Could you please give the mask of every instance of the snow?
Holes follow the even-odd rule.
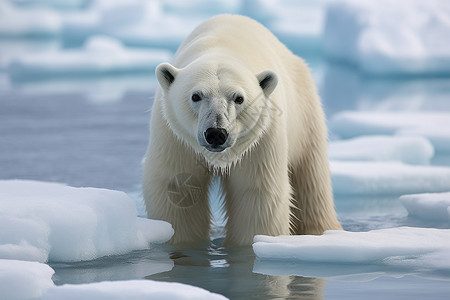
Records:
[[[449,212],[450,208],[450,192],[446,192],[444,193],[428,193],[420,194],[404,195],[400,197],[400,201],[407,210],[410,216],[424,220],[428,221],[439,222],[447,222],[450,220],[450,216]]]
[[[320,83],[320,91],[326,112],[329,116],[339,111],[352,109],[362,111],[448,111],[448,96],[450,92],[450,88],[449,79],[445,77],[434,76],[424,77],[397,77],[387,76],[374,78],[366,76],[350,66],[343,64],[328,62],[323,71],[323,77]]]
[[[254,238],[253,249],[259,260],[287,260],[291,262],[299,261],[321,263],[346,264],[365,264],[407,266],[421,266],[422,268],[450,270],[450,229],[419,228],[407,227],[400,227],[396,228],[380,229],[366,232],[327,231],[321,236],[306,235],[292,236],[282,236],[274,237],[258,235]]]
[[[329,160],[357,161],[399,161],[408,164],[429,164],[430,161],[434,154],[434,149],[432,145],[426,138],[409,136],[362,136],[348,140],[340,140],[329,142]]]
[[[316,53],[320,51],[322,41],[321,37],[324,29],[325,7],[328,0],[285,0],[282,2],[275,0],[243,0],[241,13],[257,20],[264,24],[278,37],[291,48],[297,48],[303,52],[306,50],[315,50]]]
[[[6,1],[0,1],[0,37],[53,37],[59,34],[62,27],[62,21],[59,15],[51,10],[42,8],[34,9],[17,9]]]
[[[330,161],[331,177],[333,184],[333,190],[335,194],[346,195],[375,195],[379,196],[384,195],[398,195],[410,193],[437,192],[442,192],[450,190],[450,167],[409,165],[398,162],[354,162]]]
[[[42,298],[42,300],[54,300],[64,299],[66,300],[77,299],[111,300],[146,299],[228,299],[223,296],[205,290],[201,288],[179,283],[162,282],[147,280],[132,280],[128,281],[123,281],[105,282],[77,285],[69,285],[57,286],[49,288]]]
[[[15,260],[8,260],[0,259],[0,294],[3,299],[72,299],[185,299],[227,299],[222,296],[197,287],[179,283],[174,283],[145,280],[108,281],[95,283],[74,285],[70,284],[59,286],[55,286],[52,280],[54,270],[49,266],[43,263]]]
[[[173,233],[171,225],[165,222],[161,221],[138,218],[134,201],[123,192],[94,188],[74,188],[62,184],[19,180],[2,180],[0,184],[0,258],[27,260],[40,262],[53,261],[74,261],[91,260],[102,256],[122,254],[135,250],[148,248],[150,243],[162,243],[170,239]]]
[[[153,72],[153,68],[162,61],[168,60],[172,56],[170,52],[163,50],[142,50],[128,49],[124,48],[120,42],[112,38],[101,36],[94,36],[87,41],[83,48],[75,50],[51,51],[40,53],[23,53],[15,57],[11,58],[8,68],[12,78],[22,80],[32,78],[37,78],[73,75],[77,76],[111,74],[109,73],[142,72]]]
[[[88,76],[85,78],[82,77],[74,78],[67,77],[63,78],[53,78],[47,81],[32,80],[20,83],[20,92],[28,97],[45,97],[59,95],[64,95],[83,94],[91,103],[98,104],[106,104],[120,101],[125,98],[128,93],[144,93],[149,94],[155,91],[157,87],[157,83],[153,74],[128,74],[124,76],[104,76],[92,77]]]
[[[394,3],[388,0],[374,1],[341,0],[330,2],[327,12],[324,36],[326,54],[334,59],[345,60],[357,66],[360,71],[371,74],[449,74],[450,66],[450,42],[444,37],[450,35],[450,3],[445,0],[399,0]]]
[[[64,34],[63,38],[69,43],[84,39],[93,34],[103,34],[121,40],[124,44],[134,46],[157,47],[168,48],[174,50],[183,40],[201,21],[207,17],[196,14],[196,18],[182,17],[176,11],[176,7],[181,5],[171,5],[162,1],[141,1],[137,0],[129,1],[124,0],[114,1],[97,0],[88,8],[84,14],[75,15],[65,21],[64,26]],[[194,1],[191,5],[198,4],[191,9],[197,8],[200,12],[204,5]],[[166,9],[175,8],[175,12],[167,12]]]
[[[8,0],[11,2],[19,6],[30,7],[50,7],[55,9],[68,10],[82,9],[84,7],[88,4],[89,4],[91,0],[67,0],[63,1],[57,0]]]
[[[205,19],[217,14],[230,13],[247,15],[264,23],[285,42],[295,48],[299,40],[303,49],[320,49],[323,29],[325,6],[328,0],[313,1],[309,0],[295,1],[254,0],[235,0],[231,1],[217,0],[206,2],[199,0],[191,1],[187,4],[183,2],[170,0],[160,0],[148,1],[134,0],[130,1],[122,0],[109,1],[101,0],[90,1],[76,0],[61,3],[57,1],[21,1],[13,0],[14,5],[5,4],[3,25],[1,31],[4,35],[13,36],[28,36],[37,30],[45,35],[62,38],[67,45],[78,45],[87,38],[92,35],[102,34],[117,38],[129,46],[161,47],[175,50],[188,34]]]
[[[422,136],[426,137],[433,145],[437,152],[446,152],[450,151],[450,113],[433,111],[423,112],[377,111],[345,111],[337,114],[332,117],[329,123],[330,130],[335,134],[343,138],[348,138],[360,135],[381,134],[392,134]]]
[[[8,260],[0,259],[0,292],[1,298],[10,300],[15,299],[37,299],[41,297],[44,291],[53,286],[52,275],[54,274],[54,270],[47,265],[41,263],[13,260]]]

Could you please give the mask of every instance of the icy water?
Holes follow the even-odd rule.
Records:
[[[152,75],[141,75],[78,79],[57,79],[48,81],[10,82],[2,77],[0,81],[0,179],[28,179],[63,182],[73,186],[93,186],[125,191],[136,200],[139,213],[143,213],[140,191],[141,160],[147,146],[149,113],[156,84]],[[216,224],[213,228],[211,245],[206,249],[175,249],[168,245],[160,245],[144,251],[136,251],[125,255],[101,258],[93,261],[72,263],[50,263],[56,272],[54,278],[56,284],[77,283],[144,278],[187,283],[224,295],[233,299],[447,299],[450,294],[450,274],[432,273],[418,269],[387,267],[380,265],[339,265],[282,263],[273,261],[257,261],[251,248],[226,249],[220,246],[222,235],[221,230],[223,223],[217,210],[218,204],[214,200],[212,205],[215,210]],[[415,79],[371,79],[359,77],[357,72],[345,67],[312,62],[328,118],[342,110],[372,109],[411,110],[450,110],[448,80],[440,78]],[[398,195],[381,197],[336,197],[336,208],[345,230],[359,231],[414,224],[398,201]],[[437,165],[450,165],[448,155],[438,155],[432,162]]]

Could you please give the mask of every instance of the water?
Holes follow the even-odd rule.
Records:
[[[148,122],[156,81],[151,75],[114,76],[101,78],[52,80],[16,83],[8,81],[2,74],[0,82],[0,179],[16,178],[63,182],[73,186],[91,186],[122,190],[136,198],[139,211],[143,213],[140,195],[141,160],[148,142]],[[228,249],[221,247],[223,221],[217,211],[218,204],[214,201],[216,224],[213,228],[213,240],[207,249],[175,249],[168,245],[159,245],[147,250],[85,262],[69,263],[50,263],[56,272],[54,278],[55,284],[94,282],[108,280],[146,279],[180,282],[202,287],[235,299],[447,299],[450,292],[450,274],[410,268],[398,268],[379,265],[348,265],[300,264],[265,261],[261,262],[256,259],[251,248]],[[409,110],[450,110],[450,90],[443,78],[409,79],[374,79],[361,77],[352,68],[324,64],[322,60],[311,59],[315,76],[320,85],[328,118],[342,110],[368,109]],[[398,201],[398,195],[382,197],[336,197],[337,210],[345,230],[360,231],[406,225],[411,226],[420,225],[409,219],[406,212]],[[433,164],[450,166],[449,155],[440,154],[433,160]],[[261,269],[270,270],[270,274],[260,273]]]

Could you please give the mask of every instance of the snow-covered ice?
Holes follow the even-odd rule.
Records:
[[[20,83],[20,90],[21,94],[31,97],[44,97],[46,96],[82,94],[92,103],[99,104],[108,104],[119,101],[125,98],[128,93],[144,93],[149,94],[156,90],[157,83],[153,74],[127,74],[123,76],[105,76],[89,77],[91,76],[72,78],[68,77],[60,78],[54,78],[51,80],[39,81],[33,80]],[[14,86],[9,89],[15,91]]]
[[[341,195],[379,195],[400,195],[410,193],[437,192],[444,192],[450,190],[450,167],[430,166],[409,165],[398,162],[356,162],[330,161],[330,167],[334,193]]]
[[[57,286],[49,288],[42,298],[42,300],[58,300],[62,299],[69,300],[87,299],[100,300],[105,299],[109,300],[148,299],[221,299],[228,299],[221,295],[210,292],[201,288],[179,283],[164,282],[147,280],[132,280],[126,281],[103,282],[77,285],[69,285]]]
[[[434,154],[434,149],[432,145],[426,138],[409,136],[362,136],[347,140],[340,140],[329,142],[329,160],[357,161],[399,161],[408,164],[429,164],[430,161]]]
[[[375,78],[366,76],[354,68],[345,64],[335,63],[329,62],[323,70],[323,76],[320,82],[320,91],[325,109],[328,114],[343,110],[355,109],[361,111],[449,111],[448,100],[448,96],[450,93],[450,86],[448,77],[433,76],[423,77],[399,77],[393,78],[388,76]]]
[[[333,116],[329,123],[330,131],[343,138],[348,138],[361,135],[380,134],[397,134],[402,135],[425,136],[433,145],[436,152],[446,152],[450,151],[450,112],[411,112],[389,111],[378,112],[370,111],[343,111]]]
[[[174,283],[145,280],[106,281],[102,282],[86,284],[68,284],[60,286],[55,286],[51,278],[55,272],[50,266],[42,263],[17,260],[8,260],[0,259],[0,291],[1,299],[9,300],[18,299],[132,299],[226,299],[225,297],[194,286],[178,283]],[[115,269],[116,273],[122,271],[121,269]],[[140,267],[144,268],[149,266],[145,264]],[[147,276],[152,273],[146,273]]]
[[[257,20],[264,24],[279,38],[290,47],[296,48],[303,52],[306,50],[314,50],[316,53],[320,51],[322,44],[322,36],[324,24],[326,2],[329,0],[285,0],[281,2],[276,0],[243,0],[241,13]]]
[[[253,249],[259,260],[283,260],[322,263],[345,264],[376,264],[412,267],[410,266],[432,269],[450,270],[450,229],[421,228],[407,227],[394,228],[374,230],[367,232],[327,231],[321,236],[308,235],[271,237],[259,235],[254,238]]]
[[[411,217],[418,218],[426,221],[441,222],[448,222],[450,219],[450,215],[449,211],[450,207],[450,192],[445,192],[443,193],[430,193],[418,194],[404,195],[399,198],[401,202],[407,210]]]
[[[330,2],[327,11],[324,39],[326,55],[334,58],[348,61],[356,65],[362,72],[374,74],[450,74],[450,41],[444,37],[450,35],[450,3],[445,0],[400,0],[393,2],[388,0],[376,1],[341,0]]]
[[[193,29],[207,17],[198,14],[205,6],[204,2],[200,5],[199,1],[190,2],[191,9],[197,8],[197,12],[193,18],[187,17],[180,17],[177,7],[182,5],[164,1],[142,1],[138,0],[128,1],[113,1],[97,0],[82,14],[75,15],[71,17],[64,22],[64,33],[63,38],[69,44],[75,41],[81,41],[93,34],[102,34],[117,38],[127,45],[132,46],[159,47],[168,48],[174,50]]]
[[[54,37],[60,33],[62,26],[62,21],[59,14],[51,10],[43,8],[29,9],[18,9],[6,1],[0,1],[0,37]]]
[[[81,9],[87,5],[92,1],[90,0],[67,0],[63,1],[57,0],[8,0],[12,3],[16,4],[17,6],[28,7],[49,7],[60,10],[70,10]]]
[[[12,78],[21,80],[70,75],[73,76],[100,75],[114,73],[146,72],[149,73],[153,72],[153,68],[162,61],[170,60],[171,52],[164,50],[147,50],[127,49],[117,40],[109,37],[101,36],[94,36],[87,41],[83,48],[74,50],[51,51],[40,53],[23,53],[15,57],[12,57],[7,68]]]
[[[123,192],[94,188],[77,188],[55,183],[15,180],[2,180],[0,186],[0,258],[27,260],[43,262],[50,261],[72,261],[91,260],[102,256],[122,254],[133,250],[149,248],[149,243],[162,243],[170,239],[173,233],[171,225],[165,222],[161,221],[138,218],[134,201]]]
[[[39,299],[46,290],[54,285],[52,279],[54,272],[52,268],[45,264],[33,262],[14,260],[8,260],[0,259],[0,295],[1,299],[6,299],[10,300],[15,299]]]

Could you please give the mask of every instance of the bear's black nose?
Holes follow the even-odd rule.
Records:
[[[209,128],[205,131],[204,135],[207,142],[214,147],[215,146],[219,146],[223,145],[226,141],[228,137],[228,134],[226,130],[222,128]]]

